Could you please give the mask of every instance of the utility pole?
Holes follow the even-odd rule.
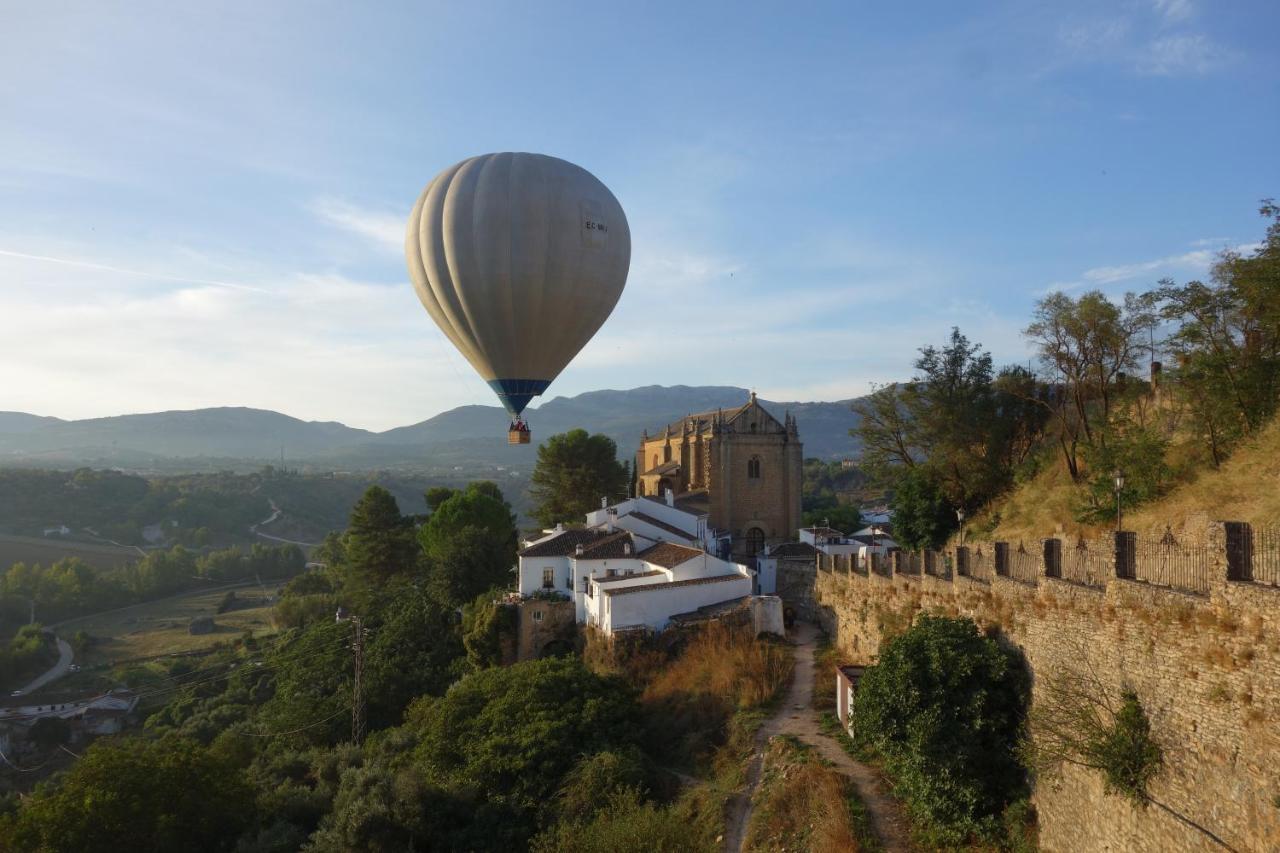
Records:
[[[351,621],[354,633],[353,643],[354,661],[352,722],[352,743],[358,746],[362,743],[365,733],[365,719],[362,689],[364,654],[364,631],[360,617],[352,616]]]

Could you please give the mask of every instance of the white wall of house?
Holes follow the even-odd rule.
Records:
[[[599,626],[607,633],[623,628],[642,626],[655,630],[664,630],[673,615],[695,611],[700,607],[751,595],[752,581],[746,574],[735,573],[730,579],[712,583],[678,586],[667,584],[657,584],[640,591],[616,595],[603,592],[600,596]]]
[[[568,595],[572,590],[572,580],[570,568],[570,558],[563,556],[548,556],[544,557],[519,557],[519,590],[522,595],[532,595],[544,589],[544,571],[550,569],[552,573],[552,584],[550,588]]]
[[[757,559],[756,586],[755,595],[772,595],[776,594],[777,558],[763,555],[759,555]]]

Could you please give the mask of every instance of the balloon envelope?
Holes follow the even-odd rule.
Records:
[[[589,172],[567,161],[537,153],[498,153],[469,158],[439,173],[423,191],[410,217],[406,238],[406,259],[415,290],[430,316],[497,394],[513,417],[521,412],[533,396],[541,394],[607,319],[623,291],[630,260],[630,232],[622,208],[611,192]]]

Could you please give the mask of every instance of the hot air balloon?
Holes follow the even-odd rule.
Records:
[[[592,337],[611,313],[624,288],[630,257],[630,235],[626,217],[616,198],[597,178],[579,166],[551,156],[528,153],[496,153],[469,158],[440,172],[424,189],[410,216],[406,238],[406,260],[415,291],[433,320],[494,391],[511,416],[510,443],[529,443],[529,430],[521,415],[533,396],[539,396]]]

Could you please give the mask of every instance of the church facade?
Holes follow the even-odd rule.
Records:
[[[751,557],[762,551],[766,545],[790,540],[801,524],[802,445],[794,418],[787,412],[781,422],[760,405],[753,392],[747,403],[735,409],[698,413],[667,425],[658,435],[644,434],[636,454],[637,494],[665,500],[669,492],[676,506],[705,515],[708,526],[729,539],[733,557]]]

